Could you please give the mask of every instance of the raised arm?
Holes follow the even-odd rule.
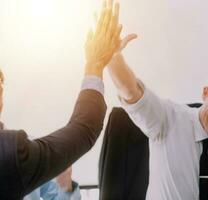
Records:
[[[109,62],[108,70],[113,81],[118,91],[120,97],[122,97],[127,103],[132,104],[138,101],[143,95],[144,91],[144,87],[141,81],[138,80],[132,71],[126,63],[122,54],[122,52],[131,41],[137,38],[137,34],[131,34],[127,36],[122,40],[121,41],[120,46],[119,46],[110,63]]]
[[[126,37],[121,43],[121,45],[112,59],[109,65],[108,69],[111,77],[118,91],[119,96],[121,101],[124,108],[127,112],[136,125],[150,138],[154,139],[161,133],[163,124],[165,122],[167,109],[170,109],[171,106],[168,105],[167,101],[162,100],[153,93],[146,87],[144,85],[141,80],[138,79],[126,63],[122,54],[122,51],[127,45],[130,41],[136,38],[135,33]]]
[[[45,137],[32,141],[28,140],[26,135],[24,132],[20,132],[17,139],[17,162],[18,170],[21,175],[22,193],[19,195],[24,195],[30,192],[37,187],[61,173],[64,170],[71,165],[84,154],[93,146],[101,131],[103,126],[103,121],[105,116],[106,108],[105,102],[102,93],[102,79],[104,67],[108,64],[119,45],[120,41],[120,34],[122,27],[118,24],[119,8],[119,3],[114,4],[112,1],[107,1],[104,5],[94,33],[91,30],[88,36],[85,48],[86,50],[86,57],[85,78],[82,86],[82,90],[79,96],[72,116],[69,123],[61,129]]]
[[[142,82],[137,79],[135,75],[126,63],[122,54],[121,53],[117,53],[113,58],[110,63],[108,69],[108,70],[113,81],[118,91],[119,96],[127,103],[130,104],[136,103],[142,97],[144,93],[144,86]]]

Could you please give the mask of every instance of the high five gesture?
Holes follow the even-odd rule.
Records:
[[[122,30],[122,26],[119,23],[119,7],[120,9],[119,3],[116,2],[116,3],[112,0],[105,1],[107,0],[105,0],[103,4],[102,10],[96,23],[96,27],[94,31],[94,33],[91,29],[88,35],[85,47],[87,65],[86,66],[86,74],[89,75],[94,75],[98,76],[102,78],[103,70],[107,64],[108,64],[119,47],[120,45],[120,35]]]

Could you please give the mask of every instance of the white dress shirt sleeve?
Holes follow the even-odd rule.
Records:
[[[163,100],[158,97],[152,92],[149,89],[145,88],[143,97],[136,103],[134,104],[128,104],[124,103],[121,99],[122,105],[122,106],[126,111],[135,124],[144,132],[144,134],[148,136],[149,138],[154,140],[161,132],[163,127],[163,123],[165,122],[166,117],[167,105],[167,101]]]
[[[82,83],[81,89],[83,90],[90,89],[95,90],[100,93],[104,96],[104,84],[101,78],[100,78],[96,76],[88,76],[90,75],[86,76],[85,77]]]

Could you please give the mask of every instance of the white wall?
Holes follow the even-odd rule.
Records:
[[[83,47],[87,28],[91,22],[89,17],[91,12],[100,2],[99,0],[75,0],[0,0],[0,63],[6,75],[5,94],[5,106],[2,118],[9,128],[24,129],[31,135],[36,137],[44,135],[66,124],[72,112],[73,108],[83,75],[84,57]],[[169,98],[180,103],[195,102],[200,100],[203,85],[208,84],[208,61],[207,57],[208,35],[208,1],[201,0],[120,0],[122,8],[121,20],[124,26],[124,34],[134,32],[139,34],[140,39],[131,44],[125,51],[126,59],[137,75],[152,89],[159,95],[165,98]],[[74,177],[82,183],[97,183],[97,164],[101,142],[101,137],[94,150],[79,161],[74,168]],[[107,73],[105,77],[106,91],[106,99],[109,106],[108,113],[114,105],[118,105],[115,91]]]

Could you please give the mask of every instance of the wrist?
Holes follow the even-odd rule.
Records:
[[[103,69],[102,65],[98,63],[88,62],[87,61],[85,68],[85,75],[93,75],[98,77],[102,79],[103,79]]]

